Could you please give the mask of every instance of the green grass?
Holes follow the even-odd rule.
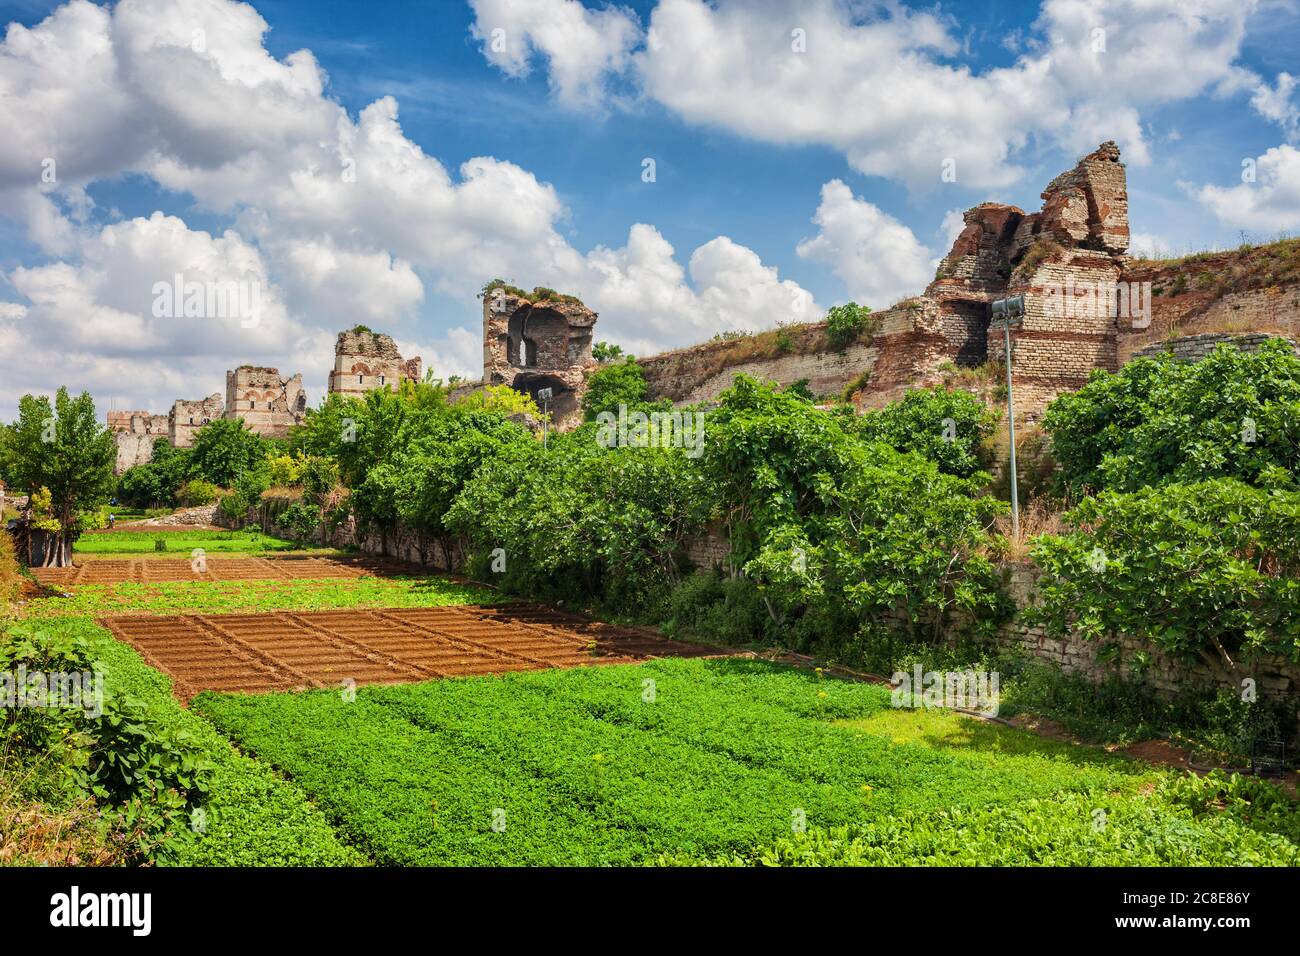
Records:
[[[784,666],[749,660],[670,660],[641,665],[540,672],[362,689],[353,703],[327,692],[255,696],[201,694],[192,704],[247,751],[276,766],[312,796],[346,839],[380,864],[618,864],[656,862],[665,853],[675,862],[743,859],[792,835],[792,824],[800,810],[812,834],[879,828],[893,835],[892,860],[909,851],[921,862],[938,831],[948,843],[929,862],[1034,862],[1046,843],[1058,850],[1093,825],[1093,809],[1113,809],[1115,831],[1094,846],[1096,862],[1122,862],[1139,834],[1165,833],[1164,850],[1129,854],[1144,861],[1181,852],[1197,862],[1299,862],[1294,845],[1275,835],[1254,833],[1228,820],[1201,821],[1141,794],[1164,779],[1165,771],[1000,726],[973,724],[954,715],[891,711],[885,688],[831,680]],[[955,852],[967,828],[982,822],[1015,833],[1018,815],[1043,822],[1020,859],[978,839],[965,856]],[[505,810],[506,831],[492,831],[494,809]],[[647,678],[654,681],[655,701],[643,700]]]
[[[1259,833],[1220,813],[1197,818],[1189,812],[1149,797],[1110,793],[1094,794],[1069,792],[1055,796],[981,807],[958,807],[926,812],[909,811],[841,827],[813,827],[803,834],[790,834],[746,853],[703,858],[684,854],[666,854],[656,861],[663,865],[764,866],[914,866],[918,865],[1027,866],[1300,866],[1300,848],[1277,835]]]
[[[189,556],[193,549],[200,548],[209,553],[232,553],[251,554],[295,550],[299,545],[254,531],[132,531],[118,530],[89,533],[80,537],[74,545],[74,553],[81,555],[154,555],[156,541],[163,540],[166,544],[165,556],[175,557]]]
[[[110,613],[246,613],[281,610],[308,610],[375,607],[400,608],[495,602],[502,600],[501,594],[484,586],[455,582],[439,576],[337,579],[263,580],[206,582],[124,583],[113,585],[81,585],[71,589],[71,596],[36,599],[24,606],[23,617],[99,616]]]

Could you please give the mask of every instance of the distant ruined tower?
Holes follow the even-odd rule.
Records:
[[[484,298],[484,385],[505,384],[536,399],[542,389],[551,388],[550,408],[558,425],[573,424],[581,415],[581,398],[585,388],[585,372],[594,362],[591,351],[596,314],[573,296],[563,296],[544,289],[535,290],[531,297],[519,291],[500,286],[488,290]]]
[[[111,410],[106,413],[106,424],[114,434],[117,451],[114,474],[120,474],[131,467],[149,462],[152,458],[153,444],[158,438],[167,438],[169,434],[169,418],[165,415],[155,415],[143,410]]]
[[[199,400],[178,400],[174,402],[168,416],[168,436],[171,445],[176,448],[185,448],[192,446],[194,434],[205,425],[214,420],[222,417],[224,408],[221,394],[214,393],[205,399]]]
[[[360,396],[375,388],[397,389],[402,380],[421,381],[423,360],[418,356],[404,361],[391,336],[358,327],[339,333],[336,341],[334,369],[329,373],[327,393]]]

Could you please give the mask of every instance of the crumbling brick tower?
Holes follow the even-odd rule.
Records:
[[[1083,386],[1092,368],[1116,369],[1117,328],[1113,294],[1126,262],[1129,233],[1125,170],[1116,144],[1108,141],[1051,182],[1042,193],[1043,208],[1030,215],[1014,206],[984,203],[965,212],[965,226],[925,295],[939,303],[942,328],[949,341],[951,360],[970,367],[1004,357],[1003,332],[989,329],[989,303],[998,298],[1024,293],[1027,304],[1023,327],[1012,331],[1017,412],[1033,420],[1056,394]]]
[[[418,356],[404,361],[391,336],[358,328],[340,332],[336,342],[334,367],[329,376],[327,392],[347,395],[360,396],[375,388],[397,389],[402,380],[421,381],[422,359]]]
[[[300,373],[288,378],[281,376],[277,368],[241,366],[226,375],[226,407],[223,418],[242,418],[252,430],[265,437],[286,438],[290,426],[302,424],[306,410],[306,396]]]
[[[484,385],[506,384],[537,399],[540,389],[552,389],[550,407],[557,425],[567,426],[581,419],[581,396],[585,389],[585,369],[593,363],[591,352],[594,326],[598,315],[572,296],[558,296],[545,290],[536,290],[531,298],[517,290],[499,287],[488,290],[484,298]]]

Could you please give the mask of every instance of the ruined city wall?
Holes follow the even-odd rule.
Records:
[[[209,422],[222,417],[224,410],[223,397],[218,393],[214,393],[205,399],[197,400],[178,400],[174,402],[168,417],[168,435],[170,444],[176,448],[186,448],[192,446],[195,433]]]
[[[679,404],[715,401],[740,373],[787,386],[803,379],[816,397],[839,397],[848,385],[870,380],[878,383],[868,390],[875,396],[900,392],[904,384],[934,371],[943,359],[944,342],[938,327],[938,315],[931,303],[914,300],[870,316],[870,331],[841,351],[830,348],[824,322],[809,323],[755,335],[715,341],[637,360],[645,372],[649,399],[665,398]]]

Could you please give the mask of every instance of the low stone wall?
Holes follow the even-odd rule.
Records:
[[[1260,655],[1245,666],[1243,674],[1233,674],[1199,660],[1189,661],[1168,657],[1143,639],[1121,636],[1117,642],[1121,651],[1119,663],[1098,660],[1100,645],[1072,633],[1063,638],[1051,635],[1044,627],[1026,625],[1019,617],[1001,629],[995,640],[1002,646],[1022,651],[1037,659],[1058,665],[1067,672],[1080,673],[1096,681],[1115,674],[1118,666],[1126,668],[1136,652],[1144,651],[1151,657],[1151,663],[1146,672],[1146,679],[1157,692],[1172,695],[1183,689],[1196,686],[1229,687],[1240,692],[1242,676],[1254,677],[1258,695],[1300,700],[1300,665],[1276,656]],[[1023,563],[1009,564],[1004,567],[1006,589],[1020,609],[1037,605],[1038,583],[1041,572],[1035,565]]]
[[[400,527],[385,533],[363,531],[352,515],[346,521],[332,528],[321,524],[313,541],[320,546],[348,549],[354,548],[367,554],[392,558],[439,571],[460,571],[465,557],[453,548],[448,552],[439,541],[406,528]],[[293,533],[278,523],[278,518],[289,506],[296,503],[298,499],[272,498],[263,500],[256,509],[251,510],[246,524],[254,524],[266,534],[292,540]]]
[[[1221,344],[1227,343],[1244,352],[1254,352],[1265,342],[1280,336],[1263,333],[1236,335],[1225,333],[1205,333],[1182,337],[1144,347],[1133,353],[1132,358],[1137,359],[1169,354],[1177,361],[1188,362],[1197,362],[1207,357]],[[1294,340],[1282,336],[1292,345],[1293,350],[1299,350]]]

